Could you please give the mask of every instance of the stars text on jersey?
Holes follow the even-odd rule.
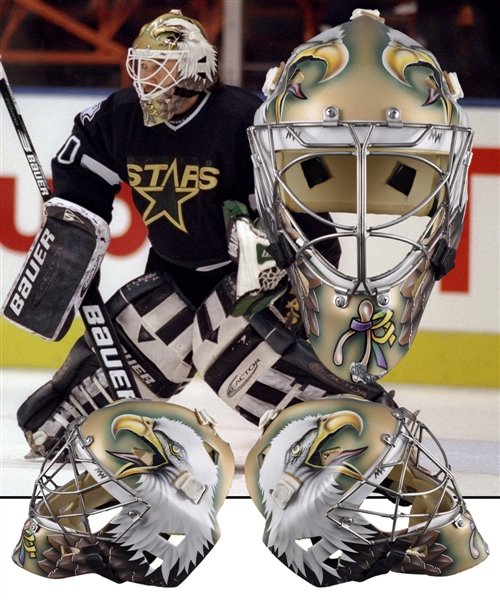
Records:
[[[210,190],[217,186],[220,170],[212,166],[198,164],[192,159],[175,159],[139,165],[139,161],[129,162],[127,166],[130,187],[148,202],[142,214],[142,218],[147,226],[160,219],[165,218],[178,229],[187,233],[188,229],[184,219],[183,205],[188,201],[197,196],[201,191]]]

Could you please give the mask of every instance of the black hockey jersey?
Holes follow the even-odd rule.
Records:
[[[111,218],[113,201],[123,181],[131,185],[135,205],[148,228],[149,238],[154,251],[168,261],[193,268],[228,260],[222,204],[227,199],[247,202],[254,189],[252,164],[246,130],[253,122],[253,116],[261,101],[255,94],[230,86],[223,86],[202,97],[201,101],[180,125],[162,124],[152,127],[145,127],[138,98],[133,88],[119,90],[102,102],[77,115],[71,135],[52,162],[52,171],[55,195],[79,204],[100,215],[109,222]]]

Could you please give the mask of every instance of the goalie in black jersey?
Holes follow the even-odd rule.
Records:
[[[170,399],[198,372],[222,399],[255,424],[268,409],[282,409],[288,405],[340,393],[354,393],[370,399],[390,403],[392,398],[376,382],[361,386],[340,380],[323,366],[292,324],[291,311],[281,311],[291,297],[287,276],[267,251],[268,240],[255,224],[249,198],[255,190],[247,131],[261,102],[257,95],[219,82],[216,50],[208,41],[202,26],[175,9],[144,26],[128,53],[127,67],[135,85],[111,94],[106,100],[76,115],[72,133],[52,161],[52,175],[56,200],[46,204],[46,220],[57,218],[54,211],[71,210],[72,218],[98,221],[101,228],[111,221],[113,201],[123,181],[131,186],[134,202],[148,229],[151,248],[144,275],[124,286],[106,304],[143,396]],[[17,416],[34,456],[46,454],[72,421],[113,401],[97,358],[82,336],[52,380],[33,393],[21,406]],[[81,261],[77,244],[64,248],[66,263]],[[340,250],[337,241],[328,250],[333,263]],[[94,273],[102,255],[88,259]],[[307,214],[302,219],[307,230]]]

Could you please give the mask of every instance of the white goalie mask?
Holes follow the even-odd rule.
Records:
[[[271,95],[258,111],[249,133],[253,155],[258,209],[272,248],[292,280],[312,347],[325,366],[344,379],[367,383],[384,375],[402,359],[412,343],[433,284],[453,268],[456,249],[460,238],[467,198],[467,172],[471,157],[472,134],[464,110],[456,103],[461,92],[456,75],[443,72],[433,55],[403,33],[387,27],[380,18],[362,11],[356,19],[321,34],[296,49],[286,64],[269,74],[266,89]],[[321,238],[303,230],[297,223],[296,213],[307,213],[323,224]],[[330,263],[316,245],[339,241],[343,253],[338,266]],[[330,228],[331,234],[324,235],[324,224]],[[332,222],[324,218],[324,213],[330,213]]]
[[[128,73],[132,79],[143,109],[145,125],[152,126],[170,120],[186,99],[208,89],[218,80],[217,67],[217,51],[208,41],[205,31],[199,21],[183,16],[180,10],[173,10],[144,25],[129,51],[126,64]]]
[[[125,400],[112,403],[75,422],[46,458],[35,486],[28,517],[13,555],[14,562],[25,570],[50,579],[58,579],[85,574],[98,574],[119,583],[126,581],[162,587],[174,587],[180,584],[206,556],[218,540],[220,534],[217,513],[229,490],[234,472],[234,458],[230,448],[215,432],[213,420],[203,411],[195,411],[164,401]]]

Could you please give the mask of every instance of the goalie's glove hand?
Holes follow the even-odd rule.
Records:
[[[285,288],[282,284],[286,283],[286,272],[278,267],[275,261],[268,251],[269,241],[265,233],[252,222],[247,208],[244,204],[234,201],[225,201],[224,206],[229,256],[238,266],[236,288],[236,294],[238,299],[248,298],[249,305],[259,305],[259,310],[270,304],[273,300],[284,292]],[[256,301],[265,296],[266,300],[261,303]]]

